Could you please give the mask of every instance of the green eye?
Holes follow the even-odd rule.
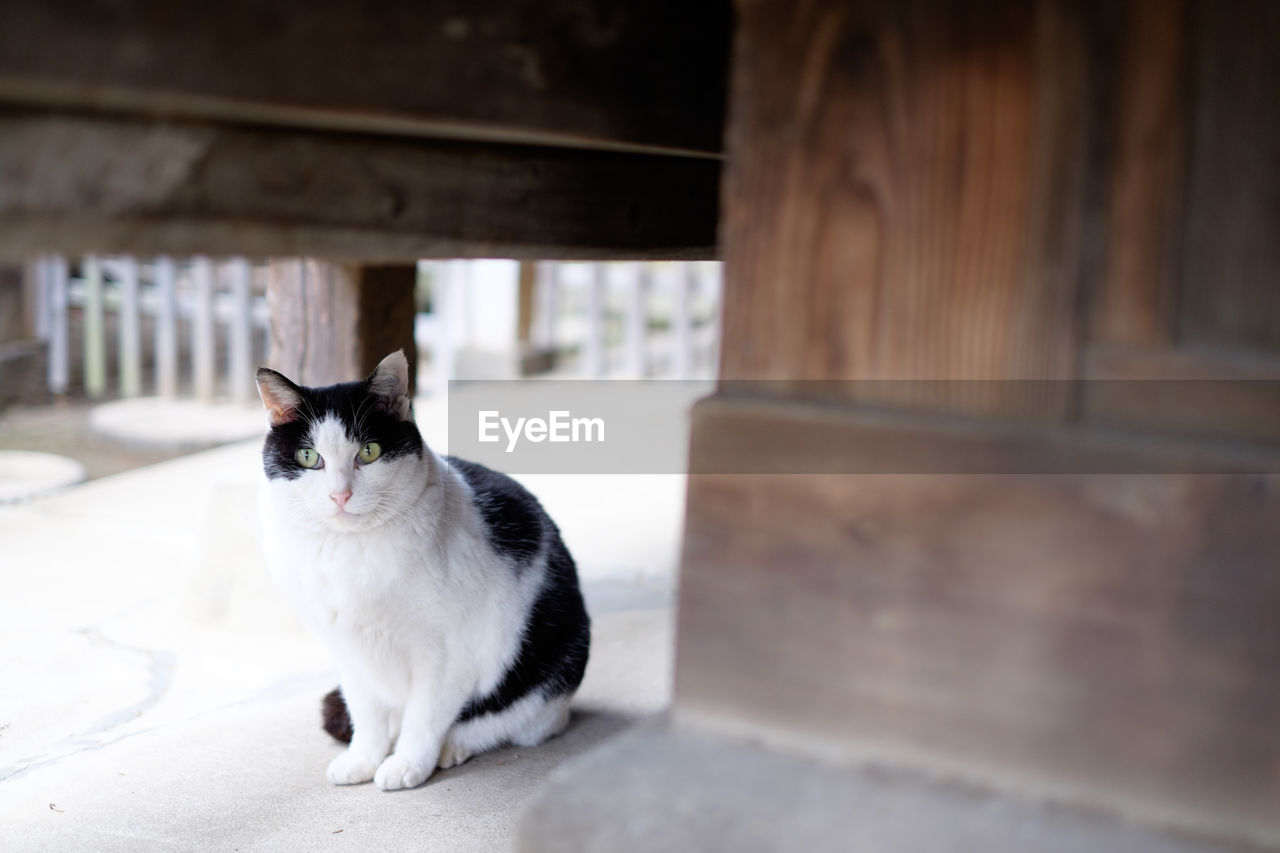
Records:
[[[370,463],[378,459],[381,454],[381,446],[376,442],[370,442],[363,445],[358,454],[359,461],[363,463]]]
[[[301,448],[295,454],[294,459],[302,468],[313,469],[319,466],[321,462],[321,456],[312,448]]]

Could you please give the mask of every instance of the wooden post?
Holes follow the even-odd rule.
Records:
[[[537,296],[537,284],[538,268],[536,263],[526,261],[518,263],[518,286],[516,336],[517,345],[523,355],[527,348],[532,345],[534,318],[534,308]]]
[[[411,264],[384,266],[344,266],[317,260],[272,260],[269,271],[268,298],[271,320],[271,366],[302,385],[322,385],[365,378],[387,353],[403,347],[410,364],[410,388],[416,387],[416,349],[413,336],[416,266]]]
[[[31,288],[27,284],[29,278],[28,269],[21,265],[0,265],[0,346],[11,342],[28,340],[34,336],[29,309]]]
[[[37,295],[43,289],[36,279],[41,273],[41,262],[0,266],[0,410],[12,403],[34,403],[42,400],[46,395],[44,376],[45,343],[37,335]]]
[[[549,292],[548,262],[520,262],[518,275],[519,285],[517,327],[517,338],[521,377],[548,372],[554,365],[554,352],[550,345],[550,337],[545,333],[549,321],[541,315],[549,305],[548,298],[554,298]]]
[[[739,0],[722,229],[726,276],[720,390],[694,410],[672,729],[639,736],[551,799],[541,827],[585,827],[580,833],[530,832],[525,849],[719,849],[745,823],[753,850],[820,849],[933,850],[952,844],[1001,853],[1032,849],[1204,850],[1280,844],[1280,688],[1274,674],[1280,655],[1280,393],[1280,240],[1280,125],[1263,81],[1275,81],[1280,18],[1273,5],[1238,3],[1131,3],[1118,12],[1105,3]],[[961,842],[937,779],[956,780],[984,793],[961,811],[1003,814]],[[877,842],[890,819],[874,804],[880,796],[912,815],[913,831]],[[679,756],[693,753],[699,766],[734,767],[712,786],[689,778]],[[1048,801],[1068,815],[1041,844],[1021,832],[1046,820]],[[1198,397],[1192,377],[1267,381],[1219,382]],[[855,779],[863,796],[823,798]],[[1110,378],[1174,380],[1114,388]],[[599,781],[618,779],[611,801]],[[1181,82],[1196,74],[1195,101]]]

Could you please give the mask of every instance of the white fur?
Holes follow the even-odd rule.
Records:
[[[426,780],[437,766],[450,766],[507,741],[530,746],[561,730],[567,721],[568,696],[546,701],[536,691],[500,713],[485,715],[449,729],[466,701],[495,689],[517,650],[525,618],[543,580],[545,565],[541,557],[518,575],[489,547],[467,483],[426,447],[421,460],[411,456],[356,465],[359,445],[349,439],[339,421],[328,417],[314,426],[309,440],[324,460],[323,469],[304,471],[296,480],[264,480],[262,507],[267,551],[273,576],[290,597],[307,625],[321,637],[333,654],[355,734],[349,748],[330,763],[327,776],[337,785],[373,781],[384,790],[412,787]],[[345,510],[340,510],[329,494],[351,489]]]

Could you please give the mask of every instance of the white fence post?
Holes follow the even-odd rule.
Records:
[[[252,372],[252,336],[251,269],[248,261],[243,258],[234,258],[226,266],[231,298],[231,312],[228,324],[228,360],[230,397],[234,403],[244,404],[252,402],[255,396]]]
[[[629,264],[631,277],[628,308],[626,320],[627,336],[627,370],[630,375],[642,379],[647,372],[648,300],[650,277],[648,265],[643,263]]]
[[[153,271],[156,299],[156,316],[154,345],[156,377],[156,393],[163,397],[175,397],[178,391],[178,318],[175,279],[175,264],[171,258],[164,256],[153,259]]]
[[[194,299],[192,321],[192,343],[193,375],[195,396],[202,402],[212,402],[216,391],[214,292],[214,266],[207,257],[198,257],[193,260],[192,275],[194,290]]]
[[[537,264],[537,285],[536,322],[534,326],[534,344],[539,348],[553,350],[556,344],[556,313],[558,309],[559,267],[557,263],[544,261]]]
[[[120,297],[117,318],[118,329],[119,389],[122,397],[135,397],[141,395],[141,374],[142,370],[141,355],[140,304],[138,270],[136,261],[130,256],[116,264]]]
[[[83,322],[84,326],[84,381],[86,393],[92,399],[101,398],[106,390],[106,358],[105,347],[104,286],[101,267],[97,258],[88,255],[83,261],[82,270],[84,289]]]
[[[455,377],[455,342],[460,336],[455,333],[454,325],[458,320],[457,313],[462,307],[460,299],[466,273],[464,261],[438,261],[431,264],[432,304],[435,321],[432,327],[434,339],[430,341],[432,372],[432,393],[440,399],[446,399],[449,380]]]
[[[591,268],[591,275],[588,286],[586,308],[586,327],[582,350],[581,366],[584,375],[590,377],[598,377],[603,375],[605,370],[605,337],[604,333],[605,315],[605,302],[608,268],[603,263],[594,263]]]
[[[66,394],[69,384],[68,278],[68,264],[63,256],[54,256],[48,259],[44,282],[48,289],[47,301],[48,319],[48,343],[49,349],[47,382],[50,392],[60,395]]]
[[[673,276],[674,298],[672,323],[673,341],[672,372],[677,379],[688,378],[692,372],[694,343],[692,333],[691,309],[690,304],[696,284],[697,267],[692,263],[687,262],[682,264],[677,274]]]
[[[27,306],[30,312],[31,328],[38,339],[47,341],[49,337],[50,312],[49,301],[50,286],[49,280],[52,257],[42,257],[27,268],[34,279],[34,288],[28,291],[31,295]]]
[[[709,325],[710,331],[710,344],[708,358],[711,375],[718,376],[721,347],[721,324],[723,308],[722,292],[723,288],[723,267],[720,263],[713,266],[707,265],[709,273],[701,279],[712,292],[715,307],[712,313]]]

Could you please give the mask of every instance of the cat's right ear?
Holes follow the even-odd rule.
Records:
[[[381,399],[384,408],[403,420],[412,420],[412,402],[408,387],[409,375],[409,367],[404,351],[400,349],[390,354],[384,358],[366,380],[366,385],[372,394]]]
[[[297,419],[302,402],[301,390],[284,376],[276,371],[266,368],[258,368],[256,376],[256,381],[260,396],[267,410],[269,420],[272,426],[278,426]]]

